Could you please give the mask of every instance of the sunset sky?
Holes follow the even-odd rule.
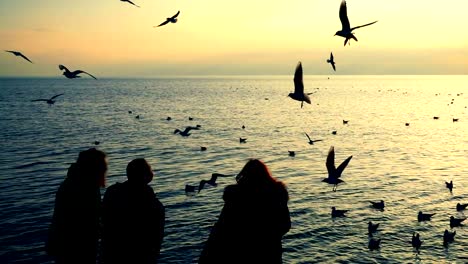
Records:
[[[57,64],[63,64],[72,69],[81,69],[102,77],[149,77],[195,75],[223,75],[268,74],[291,75],[298,61],[302,61],[305,74],[468,74],[468,34],[466,33],[468,2],[457,0],[440,1],[404,0],[383,1],[377,0],[347,0],[348,14],[352,27],[378,20],[376,24],[355,30],[359,42],[352,41],[351,46],[343,46],[344,39],[333,34],[342,27],[338,15],[341,0],[247,0],[225,1],[201,0],[134,0],[141,8],[116,0],[82,0],[78,1],[40,0],[0,0],[0,49],[21,51],[32,60],[34,65],[5,52],[0,52],[0,76],[61,76]],[[179,11],[179,22],[158,28],[153,27]],[[333,73],[326,61],[331,51],[335,54],[337,72]]]

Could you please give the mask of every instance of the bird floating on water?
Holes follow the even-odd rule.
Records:
[[[350,39],[355,39],[353,40],[358,41],[354,34],[351,32],[354,30],[363,27],[371,25],[377,22],[378,21],[375,21],[370,23],[355,27],[351,28],[347,13],[347,8],[346,1],[342,0],[339,11],[339,17],[342,25],[342,29],[336,32],[335,36],[337,35],[345,38],[344,45],[345,46]]]
[[[338,210],[334,207],[330,208],[332,209],[331,215],[333,218],[338,217],[343,217],[347,216],[344,214],[350,210]]]
[[[465,210],[468,206],[468,204],[463,204],[457,203],[456,208],[457,211],[461,211]]]
[[[419,222],[423,221],[427,221],[431,220],[431,217],[436,214],[434,213],[430,214],[426,213],[422,213],[421,211],[418,212],[418,216],[417,218]]]
[[[187,184],[185,186],[185,192],[186,194],[195,192],[195,191],[197,187],[198,186],[194,186]]]
[[[349,120],[343,120],[343,124],[348,124]]]
[[[445,182],[446,186],[450,191],[451,192],[452,192],[453,186],[453,181],[452,180],[449,182]]]
[[[323,141],[320,139],[316,140],[312,140],[308,134],[306,133],[304,133],[307,137],[309,141],[308,143],[311,145],[312,145],[316,142]]]
[[[166,21],[163,22],[157,26],[153,26],[156,27],[158,27],[163,26],[169,23],[169,22],[172,23],[176,23],[177,21],[177,17],[180,13],[180,11],[178,11],[175,15],[169,18],[166,18]]]
[[[33,63],[32,61],[20,52],[17,51],[5,50],[5,52],[12,53],[13,55],[21,57],[31,63]]]
[[[369,201],[372,205],[373,208],[383,210],[385,206],[384,202],[385,201],[381,200],[378,202]]]
[[[40,101],[45,101],[49,106],[53,105],[56,101],[54,99],[64,94],[62,93],[60,94],[54,95],[54,96],[48,99],[36,99],[31,101],[31,102]]]
[[[97,78],[90,74],[86,72],[81,70],[77,70],[73,71],[74,72],[69,71],[69,69],[63,65],[59,65],[59,69],[62,70],[64,70],[63,75],[68,78],[71,79],[75,78],[79,78],[82,77],[77,75],[83,73],[84,73],[97,80]]]
[[[373,233],[377,232],[377,230],[380,224],[379,223],[375,224],[373,224],[370,220],[368,223],[368,233],[371,237]]]
[[[289,156],[294,157],[296,155],[295,152],[296,151],[287,151],[289,152]]]
[[[242,143],[246,143],[247,138],[239,138],[239,142]]]
[[[448,245],[448,244],[454,241],[454,238],[456,234],[456,231],[452,232],[451,232],[446,229],[444,232],[443,239],[443,244],[446,248]]]
[[[371,250],[376,250],[380,248],[381,239],[376,239],[372,238],[369,240],[368,247]]]
[[[413,231],[412,239],[411,243],[414,248],[419,252],[419,250],[423,242],[420,239],[420,237],[418,233],[414,232]]]
[[[201,146],[200,149],[202,151],[206,151],[207,149],[207,147]]]
[[[456,227],[458,227],[463,226],[462,222],[467,219],[465,218],[456,218],[452,216],[450,218],[450,226],[451,228]]]
[[[313,93],[304,93],[303,75],[303,71],[301,62],[298,62],[295,72],[294,77],[294,86],[295,88],[294,93],[289,93],[288,96],[294,100],[300,101],[301,103],[301,108],[303,107],[303,103],[306,102],[311,105],[311,101],[309,95]]]
[[[330,63],[334,71],[336,71],[335,63],[333,53],[332,54],[331,52],[330,57],[331,58],[327,59],[327,63]]]
[[[333,191],[336,191],[338,184],[344,182],[343,180],[339,179],[340,178],[342,173],[349,163],[353,156],[350,156],[341,163],[336,169],[335,165],[335,155],[334,148],[335,147],[331,146],[326,160],[326,165],[328,173],[328,178],[323,179],[322,182],[325,182],[329,184],[334,184]]]
[[[126,2],[127,2],[137,7],[141,7],[137,5],[136,4],[129,0],[121,0],[119,1]]]

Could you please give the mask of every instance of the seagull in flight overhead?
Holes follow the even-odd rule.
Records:
[[[345,182],[342,180],[338,178],[340,178],[342,173],[349,163],[353,156],[350,156],[339,165],[337,169],[335,166],[335,155],[334,148],[332,145],[327,156],[326,165],[328,173],[328,178],[323,179],[322,182],[326,182],[329,184],[334,184],[333,191],[336,191],[337,185],[340,183]]]
[[[182,136],[187,137],[191,135],[190,130],[194,130],[192,129],[198,130],[201,128],[197,127],[187,126],[189,127],[186,127],[184,131],[178,130],[180,129],[175,129],[174,134],[180,133],[179,134]]]
[[[16,51],[4,50],[7,52],[14,54],[15,56],[19,56],[28,61],[31,63],[33,63],[33,62],[20,52]]]
[[[316,140],[312,140],[308,134],[306,133],[304,133],[307,137],[309,140],[308,144],[309,143],[311,145],[315,144],[313,143],[316,142],[323,141],[320,139]]]
[[[352,32],[354,30],[363,27],[371,25],[377,22],[377,21],[372,22],[370,23],[355,27],[351,28],[349,20],[347,14],[347,10],[346,1],[342,0],[339,11],[339,17],[341,21],[342,26],[342,30],[338,31],[334,34],[345,38],[344,47],[350,39],[355,39],[353,40],[358,41],[357,39]]]
[[[119,1],[126,2],[127,2],[137,7],[141,7],[137,5],[136,4],[129,0],[121,0]]]
[[[97,80],[97,78],[90,74],[84,71],[80,70],[76,70],[72,72],[71,72],[63,65],[59,65],[59,69],[62,70],[64,70],[63,75],[68,78],[71,79],[75,78],[79,78],[82,77],[77,75],[83,73],[88,75]]]
[[[301,101],[301,109],[303,106],[304,101],[308,103],[309,104],[311,104],[311,101],[308,95],[313,93],[307,93],[309,94],[304,93],[303,74],[302,66],[301,62],[298,62],[295,72],[294,77],[294,86],[295,88],[294,93],[289,93],[289,95],[288,96],[295,100],[300,101]]]
[[[49,99],[37,99],[30,101],[33,102],[40,101],[44,101],[51,106],[52,105],[56,102],[55,101],[54,99],[64,94],[62,93],[63,94],[59,94],[55,95]]]
[[[158,27],[163,26],[169,23],[169,22],[174,23],[178,22],[177,21],[177,17],[180,13],[180,11],[178,11],[175,15],[169,18],[166,18],[166,21],[165,21],[157,26],[153,26],[156,27]]]
[[[199,192],[204,188],[205,184],[208,184],[214,187],[218,186],[217,185],[216,181],[218,177],[232,177],[232,175],[226,175],[217,173],[213,173],[210,179],[208,180],[201,180],[199,184],[198,191]]]
[[[330,63],[332,67],[334,70],[335,72],[336,70],[335,63],[333,53],[332,54],[331,52],[330,57],[331,58],[327,59],[327,63]]]

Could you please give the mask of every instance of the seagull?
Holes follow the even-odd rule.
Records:
[[[452,121],[454,122],[458,122],[459,118],[453,118]]]
[[[134,117],[137,119],[140,119],[140,115],[138,115]]]
[[[178,11],[175,15],[169,18],[166,18],[166,21],[165,21],[159,25],[158,26],[154,26],[154,27],[158,27],[168,24],[169,22],[174,23],[178,22],[177,21],[177,17],[180,13],[180,11]]]
[[[295,155],[295,151],[287,151],[289,152],[289,156],[294,157]]]
[[[245,125],[244,126],[243,124],[242,129],[245,129]]]
[[[141,7],[137,5],[132,2],[133,1],[127,0],[121,0],[119,1],[126,2],[127,2],[137,7]]]
[[[363,27],[371,25],[377,22],[377,21],[372,22],[367,24],[351,28],[349,20],[347,14],[347,10],[346,1],[342,0],[339,11],[339,16],[342,26],[342,30],[336,32],[335,36],[337,35],[345,38],[344,47],[350,39],[355,39],[353,40],[358,41],[357,39],[352,32],[354,30]]]
[[[438,120],[440,118],[438,116],[434,116],[433,118],[434,120]]]
[[[206,147],[202,146],[200,148],[201,151],[205,151],[208,149]]]
[[[411,243],[414,248],[419,252],[419,248],[420,248],[423,242],[421,241],[418,233],[414,232],[413,231],[412,239]]]
[[[333,184],[334,186],[333,191],[336,191],[337,185],[340,183],[345,182],[342,180],[338,178],[340,178],[342,173],[349,163],[353,156],[350,156],[339,165],[337,169],[335,166],[335,155],[334,148],[332,145],[327,156],[326,165],[328,173],[328,178],[323,179],[322,182],[326,182],[329,184]]]
[[[76,70],[72,72],[71,72],[63,65],[59,65],[59,69],[62,70],[64,70],[63,75],[68,78],[71,79],[75,78],[79,78],[81,77],[77,75],[83,73],[88,75],[97,80],[97,78],[90,74],[84,71],[80,70]]]
[[[462,222],[467,218],[458,219],[460,218],[454,218],[452,215],[450,218],[450,226],[451,228],[456,227],[458,227],[463,226]]]
[[[185,192],[186,194],[189,193],[195,192],[195,189],[198,187],[194,186],[193,186],[186,184],[185,188]]]
[[[377,239],[371,238],[369,241],[368,248],[371,250],[376,250],[380,248],[380,245],[381,239]]]
[[[100,142],[98,141],[94,141],[94,145],[96,145],[96,146],[100,144]]]
[[[342,217],[347,216],[344,214],[350,210],[338,210],[334,207],[330,208],[332,209],[331,215],[333,218],[336,217]]]
[[[337,133],[337,131],[335,130],[331,132],[333,133],[331,134],[336,135]]]
[[[16,51],[5,50],[5,52],[8,52],[14,54],[15,56],[19,56],[31,63],[33,63],[33,62],[20,52]]]
[[[246,143],[247,138],[239,138],[239,142],[242,143]]]
[[[379,202],[368,201],[372,204],[372,207],[378,209],[383,210],[385,206],[384,201],[382,200]]]
[[[32,102],[39,101],[45,101],[48,105],[49,103],[49,106],[53,105],[55,102],[55,100],[54,99],[64,94],[62,93],[63,94],[59,94],[55,95],[49,99],[38,99],[32,100]]]
[[[332,54],[331,52],[330,57],[331,58],[327,59],[327,63],[330,63],[334,70],[335,72],[336,70],[335,63],[333,53]]]
[[[463,204],[457,203],[456,208],[457,211],[461,211],[466,209],[468,206],[468,204]]]
[[[451,193],[452,191],[453,187],[453,183],[452,180],[449,182],[445,182],[446,186],[450,191]]]
[[[189,132],[189,131],[194,129],[197,130],[200,128],[198,127],[197,127],[190,126],[186,127],[184,131],[178,130],[180,129],[175,129],[174,134],[180,133],[179,134],[182,136],[187,137],[191,135]]]
[[[378,231],[377,230],[380,224],[379,223],[375,224],[373,224],[370,220],[368,223],[368,233],[371,237],[373,232],[374,233]]]
[[[409,123],[405,123],[405,126],[409,126],[411,124]]]
[[[214,187],[218,186],[217,185],[216,181],[218,177],[231,177],[231,175],[220,174],[218,173],[213,173],[210,179],[211,180],[201,180],[199,184],[198,191],[199,192],[203,189],[205,184],[208,184]]]
[[[447,247],[448,245],[448,243],[450,243],[454,241],[454,238],[456,234],[456,231],[452,232],[450,232],[446,229],[444,232],[443,241],[444,246]]]
[[[311,104],[311,101],[308,95],[313,93],[307,93],[309,94],[304,93],[303,74],[302,66],[301,62],[298,62],[295,72],[294,77],[294,86],[295,88],[294,93],[289,93],[289,95],[288,96],[295,100],[300,101],[301,101],[301,109],[303,106],[304,101],[308,103],[309,104]]]
[[[348,124],[349,120],[343,120],[343,124]]]
[[[192,117],[188,117],[188,118],[191,122],[193,119]]]
[[[431,214],[427,214],[423,213],[420,211],[418,213],[418,220],[419,222],[424,221],[432,220],[431,219],[431,218],[434,214],[435,216],[435,213]]]
[[[313,143],[316,142],[323,141],[320,139],[316,140],[312,140],[308,134],[306,132],[305,134],[309,140],[308,144],[309,143],[311,145],[315,144]]]
[[[171,117],[167,117],[166,120],[169,121],[173,119]]]

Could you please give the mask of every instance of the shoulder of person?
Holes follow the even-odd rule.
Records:
[[[274,192],[275,194],[281,202],[287,202],[289,198],[288,192],[286,187],[284,183],[279,181],[275,183]]]
[[[232,199],[237,196],[240,191],[240,186],[236,184],[232,185],[229,185],[224,189],[223,198],[224,201],[228,201]]]

